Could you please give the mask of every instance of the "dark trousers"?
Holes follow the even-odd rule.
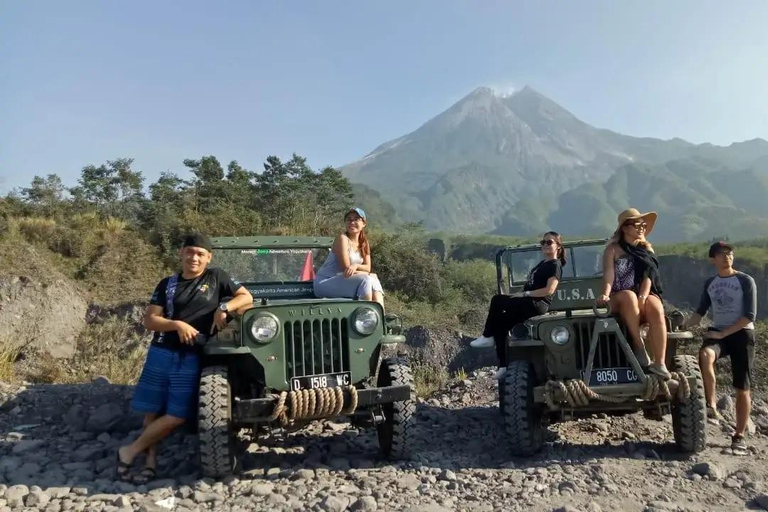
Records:
[[[516,325],[532,317],[545,313],[548,308],[546,303],[527,297],[512,297],[505,295],[495,295],[492,299],[482,336],[495,338],[496,348],[500,366],[506,366],[506,338],[510,330]]]

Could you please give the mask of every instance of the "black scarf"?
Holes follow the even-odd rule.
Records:
[[[633,258],[635,277],[635,283],[639,286],[642,281],[647,277],[651,279],[651,292],[661,297],[663,293],[662,285],[659,270],[659,262],[655,255],[644,246],[634,245],[629,244],[622,238],[619,239],[619,245],[622,249],[626,253]]]

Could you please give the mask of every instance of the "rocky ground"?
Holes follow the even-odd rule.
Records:
[[[703,453],[686,458],[675,451],[669,418],[656,422],[637,414],[620,417],[602,416],[555,425],[543,452],[529,459],[512,458],[507,452],[490,371],[478,371],[443,393],[421,402],[418,408],[417,454],[412,461],[394,464],[378,457],[375,432],[326,421],[292,434],[266,439],[250,446],[241,475],[217,481],[200,478],[195,461],[195,438],[181,431],[163,444],[158,480],[142,487],[113,480],[115,448],[138,435],[141,418],[126,412],[132,389],[99,380],[87,385],[45,385],[13,386],[0,383],[0,512],[28,510],[62,511],[197,510],[304,510],[338,512],[346,510],[469,511],[563,510],[570,511],[694,511],[767,509],[768,463],[768,405],[758,398],[753,416],[756,433],[749,437],[751,455],[743,458],[728,453],[730,423],[709,425],[709,446]],[[726,396],[719,402],[727,418],[732,418],[732,404]]]

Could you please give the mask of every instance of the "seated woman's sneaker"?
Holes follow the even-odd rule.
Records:
[[[482,335],[477,338],[470,343],[470,346],[474,348],[484,348],[491,347],[495,346],[495,341],[493,337],[487,337]]]

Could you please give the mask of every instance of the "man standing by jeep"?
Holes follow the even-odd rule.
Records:
[[[716,408],[716,383],[714,365],[719,358],[731,356],[733,385],[736,390],[736,431],[732,439],[732,449],[735,454],[745,454],[747,446],[744,439],[751,408],[750,392],[755,343],[754,324],[757,306],[756,287],[752,277],[733,268],[734,251],[731,245],[723,241],[712,244],[709,250],[709,258],[718,273],[705,282],[699,306],[691,319],[687,322],[688,326],[698,325],[710,307],[712,311],[712,325],[706,333],[699,354],[700,365],[703,377],[707,404],[707,414],[709,418],[722,419]]]
[[[132,405],[134,409],[145,414],[144,430],[140,437],[129,445],[120,447],[117,452],[117,477],[128,481],[130,467],[136,456],[143,452],[147,453],[146,464],[143,470],[133,478],[134,483],[142,484],[154,478],[156,473],[156,444],[193,416],[197,406],[200,366],[199,353],[200,345],[216,328],[223,329],[227,322],[227,313],[252,304],[252,295],[222,270],[208,267],[212,257],[212,244],[207,236],[198,233],[189,235],[184,239],[180,252],[183,272],[164,278],[156,288],[144,317],[144,326],[155,333],[150,346],[141,376],[135,390]]]

